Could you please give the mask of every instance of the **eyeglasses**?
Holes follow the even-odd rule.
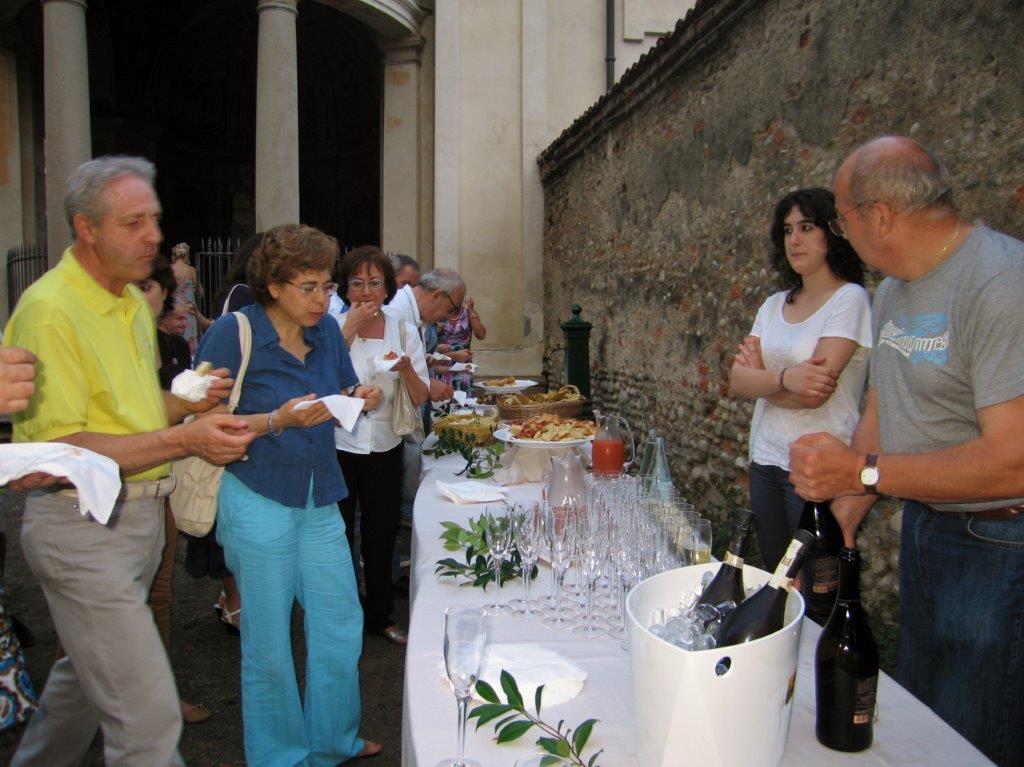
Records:
[[[828,220],[828,226],[832,233],[839,237],[846,238],[846,216],[855,210],[863,206],[874,202],[869,200],[858,204],[848,210],[844,213]]]
[[[322,293],[325,297],[330,297],[336,294],[338,287],[337,283],[329,282],[319,286],[315,283],[306,283],[298,284],[285,280],[288,284],[292,285],[298,289],[302,296],[307,298],[313,295]]]
[[[382,288],[386,285],[383,279],[371,279],[367,281],[360,279],[352,279],[347,282],[350,289],[361,290],[368,286],[372,290],[377,290]]]
[[[461,306],[456,305],[451,296],[447,293],[441,292],[446,297],[452,309],[448,312],[449,316],[458,316],[461,312]]]

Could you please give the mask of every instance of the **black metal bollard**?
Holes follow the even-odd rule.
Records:
[[[580,304],[571,305],[572,318],[560,324],[565,340],[566,353],[565,360],[566,382],[577,387],[585,399],[582,416],[587,417],[592,416],[592,404],[590,378],[589,345],[592,324],[582,319]]]

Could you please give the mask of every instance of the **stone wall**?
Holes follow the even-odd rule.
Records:
[[[673,474],[700,506],[722,517],[730,506],[746,505],[746,443],[752,403],[728,397],[727,376],[735,345],[747,334],[759,304],[777,285],[767,265],[769,223],[775,200],[800,186],[828,185],[843,156],[855,145],[882,133],[909,133],[937,150],[950,167],[963,213],[1019,237],[1024,236],[1024,52],[1024,3],[999,0],[958,3],[922,0],[720,0],[704,1],[658,46],[540,156],[545,188],[545,368],[554,383],[562,378],[563,344],[558,324],[578,302],[594,326],[591,349],[596,407],[621,411],[639,434],[653,425],[668,437]],[[873,610],[894,618],[899,514],[895,502],[878,505],[858,539],[867,561],[863,583]]]

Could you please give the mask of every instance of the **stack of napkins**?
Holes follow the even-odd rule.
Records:
[[[526,643],[489,644],[478,678],[486,682],[497,691],[501,691],[500,676],[502,670],[508,671],[515,679],[523,698],[532,707],[537,687],[544,685],[541,705],[545,708],[567,702],[578,696],[583,689],[587,674],[569,659],[543,646]],[[440,667],[442,677],[446,678],[443,660]],[[481,700],[476,694],[474,689],[474,697]]]
[[[455,503],[478,503],[497,502],[506,500],[506,491],[502,488],[492,484],[472,480],[455,483],[448,483],[437,480],[435,482],[438,490],[443,495]]]
[[[59,442],[0,444],[0,485],[4,485],[16,479],[35,472],[43,472],[51,475],[64,477],[79,490],[79,511],[84,515],[89,514],[104,525],[108,522],[122,485],[118,464],[108,457],[83,448]]]

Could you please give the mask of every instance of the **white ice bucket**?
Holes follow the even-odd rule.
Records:
[[[653,609],[677,607],[682,593],[695,589],[705,571],[717,571],[718,563],[671,570],[648,579],[632,590],[626,602],[629,619],[631,672],[634,703],[636,750],[641,767],[675,767],[687,763],[704,767],[776,767],[781,764],[786,745],[792,709],[804,605],[801,594],[791,590],[781,631],[746,644],[695,652],[684,651],[649,632]],[[770,573],[745,565],[744,587],[759,586],[769,581]]]

